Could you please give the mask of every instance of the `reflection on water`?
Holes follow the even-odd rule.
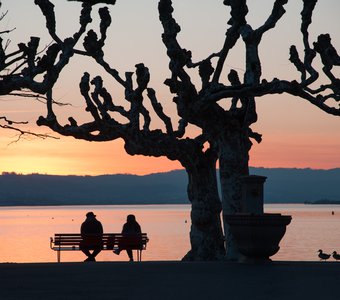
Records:
[[[266,212],[279,212],[283,214],[288,214],[292,215],[292,222],[288,227],[285,235],[280,245],[280,251],[272,258],[276,260],[309,261],[320,260],[317,256],[317,251],[321,248],[324,252],[331,253],[335,250],[339,252],[340,248],[340,205],[266,205]]]
[[[128,214],[135,214],[138,221],[141,225],[143,232],[147,232],[150,239],[147,248],[143,253],[143,260],[180,260],[190,248],[189,240],[190,222],[190,205],[145,205],[143,206],[78,206],[46,207],[0,207],[0,262],[56,262],[56,253],[49,248],[49,238],[55,233],[75,233],[79,232],[80,225],[84,220],[87,211],[94,211],[98,219],[102,222],[105,232],[120,232]],[[326,252],[340,251],[340,206],[314,205],[281,205],[274,204],[265,206],[265,211],[293,215],[292,223],[287,227],[287,232],[281,243],[281,250],[271,259],[276,260],[318,260],[316,251],[321,248]],[[118,257],[110,251],[103,251],[98,256],[98,261],[127,261],[127,256],[124,251]],[[61,257],[62,261],[81,261],[86,258],[81,252],[75,251],[73,252],[62,252]]]
[[[150,241],[147,246],[147,251],[143,251],[143,260],[179,260],[189,248],[189,237],[190,222],[185,223],[185,220],[189,220],[189,206],[150,206],[73,206],[51,207],[28,207],[0,208],[0,262],[50,262],[56,261],[56,253],[49,248],[49,238],[56,233],[80,233],[80,225],[85,219],[86,212],[91,211],[95,212],[98,220],[102,222],[105,232],[120,232],[128,214],[134,214],[142,227],[142,231],[148,233]],[[110,251],[103,251],[97,257],[97,261],[127,261],[127,255],[123,251],[118,257]],[[82,261],[86,257],[78,251],[61,252],[61,261]]]

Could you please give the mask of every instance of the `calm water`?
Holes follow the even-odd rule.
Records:
[[[146,205],[142,206],[83,206],[41,207],[0,207],[0,262],[56,262],[56,253],[49,248],[49,238],[55,233],[78,232],[81,224],[87,211],[94,211],[98,219],[102,222],[105,232],[120,232],[127,214],[134,213],[141,225],[143,232],[147,232],[150,239],[147,248],[143,253],[143,260],[180,260],[189,249],[190,205]],[[274,204],[265,206],[265,212],[273,212],[293,215],[292,222],[287,228],[286,234],[280,245],[281,249],[272,259],[279,260],[313,261],[318,260],[316,251],[320,248],[327,252],[338,251],[340,254],[340,206],[316,205],[281,205]],[[122,252],[120,256],[116,256],[110,251],[103,251],[98,256],[98,261],[127,261],[126,253]],[[61,257],[62,261],[83,261],[84,255],[80,252],[62,252]]]

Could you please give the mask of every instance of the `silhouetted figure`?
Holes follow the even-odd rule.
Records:
[[[331,255],[330,254],[322,253],[324,252],[320,249],[321,250],[316,251],[319,252],[318,257],[321,259],[319,260],[323,260],[325,261],[330,258]]]
[[[131,214],[127,216],[127,222],[123,225],[122,234],[125,235],[130,235],[142,233],[141,228],[134,215]],[[131,262],[132,260],[133,262],[133,252],[131,249],[127,249],[126,251]],[[115,254],[119,255],[121,251],[120,249],[117,249],[113,251]]]
[[[103,234],[103,228],[101,222],[96,219],[96,215],[92,212],[88,212],[86,215],[86,220],[82,223],[81,228],[82,241],[80,244],[80,248],[87,258],[84,262],[95,261],[95,257],[101,252],[102,246],[102,239],[101,235]],[[93,250],[92,253],[88,250]]]
[[[338,254],[335,250],[332,254],[332,257],[336,260],[340,260],[340,254]]]

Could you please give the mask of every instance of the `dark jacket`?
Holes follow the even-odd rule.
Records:
[[[89,217],[82,223],[81,228],[81,232],[82,236],[89,234],[102,234],[103,232],[103,228],[101,222],[96,219],[97,218],[91,217]]]
[[[100,222],[94,217],[87,217],[85,221],[82,223],[81,228],[82,241],[80,243],[80,249],[97,249],[102,247],[102,240],[103,228],[101,222]],[[96,236],[91,236],[91,234],[96,234]]]
[[[122,234],[128,234],[141,233],[141,228],[137,221],[133,221],[135,222],[128,222],[123,225]]]

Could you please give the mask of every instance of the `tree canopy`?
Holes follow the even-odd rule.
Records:
[[[279,22],[283,22],[287,0],[272,0],[272,7],[264,22],[254,29],[247,20],[248,11],[247,0],[223,0],[230,14],[226,17],[227,29],[222,39],[222,47],[201,60],[194,61],[192,51],[183,47],[179,38],[181,28],[174,16],[174,8],[171,0],[160,0],[158,4],[159,21],[162,27],[162,39],[168,58],[169,77],[163,80],[173,97],[163,101],[151,83],[152,74],[144,63],[136,63],[134,71],[121,72],[114,67],[115,63],[109,60],[105,46],[108,37],[108,29],[113,26],[109,8],[105,5],[97,6],[101,1],[83,1],[79,19],[79,29],[68,38],[60,38],[56,26],[57,22],[53,3],[48,0],[35,0],[46,20],[46,27],[53,41],[48,47],[41,58],[37,59],[39,39],[33,37],[27,45],[20,45],[17,55],[25,62],[18,72],[4,78],[3,87],[5,94],[15,89],[27,89],[46,95],[47,115],[39,117],[38,125],[45,126],[62,135],[84,140],[101,142],[119,139],[124,139],[126,153],[158,157],[165,156],[171,160],[178,160],[188,172],[188,196],[192,204],[191,250],[185,258],[190,259],[219,259],[223,254],[223,240],[219,216],[222,208],[224,214],[243,212],[241,192],[242,178],[249,174],[249,154],[253,141],[260,143],[262,139],[261,133],[255,132],[251,127],[258,120],[256,101],[267,95],[288,94],[310,103],[329,115],[340,116],[340,81],[335,70],[340,64],[340,58],[328,33],[320,33],[315,41],[310,40],[309,31],[317,0],[303,0],[300,25],[302,49],[295,45],[288,46],[289,61],[295,68],[299,78],[266,78],[263,74],[260,46],[264,36],[273,31]],[[59,75],[68,64],[79,57],[90,59],[95,64],[101,67],[106,74],[122,91],[124,105],[118,104],[117,97],[100,75],[85,71],[79,81],[79,90],[85,105],[85,110],[88,117],[86,121],[70,115],[66,124],[58,118],[54,108],[53,89]],[[238,69],[230,67],[226,62],[231,51],[237,44],[241,44],[245,54],[245,62],[243,78]],[[163,108],[165,101],[171,101],[176,105],[178,123],[174,124],[174,116],[167,113]],[[233,246],[227,223],[223,225],[227,240],[227,247],[232,256]],[[221,201],[217,191],[216,164],[218,160],[221,189]],[[196,126],[201,130],[194,136],[188,137],[187,131],[188,125]],[[94,14],[99,16],[98,27],[89,28]],[[150,124],[156,117],[162,124],[156,128]],[[103,1],[106,4],[115,4],[115,1]],[[35,79],[43,73],[41,82]]]

